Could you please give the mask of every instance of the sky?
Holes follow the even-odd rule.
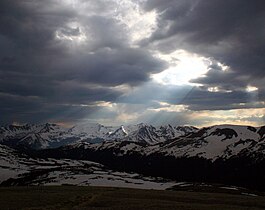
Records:
[[[0,124],[15,124],[52,122],[67,126],[82,122],[96,122],[106,125],[134,124],[143,122],[155,125],[192,125],[200,127],[216,124],[238,124],[258,126],[263,125],[265,118],[265,0],[259,0],[107,0],[0,0]]]

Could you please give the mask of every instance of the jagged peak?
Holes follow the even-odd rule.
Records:
[[[57,145],[68,144],[72,142],[76,142],[79,140],[83,140],[92,143],[99,143],[103,141],[112,141],[116,140],[123,141],[129,141],[138,142],[136,141],[146,142],[151,145],[167,141],[172,141],[177,138],[184,137],[191,139],[202,138],[209,136],[223,136],[220,138],[225,139],[239,138],[242,136],[246,136],[250,139],[259,139],[263,138],[265,131],[265,126],[258,128],[248,126],[232,125],[216,125],[199,129],[193,126],[183,125],[185,126],[173,126],[169,124],[156,127],[152,125],[144,123],[140,123],[135,125],[107,126],[97,123],[86,123],[78,124],[69,129],[53,123],[47,123],[43,124],[37,125],[32,124],[18,125],[10,125],[6,127],[1,127],[0,132],[1,136],[0,142],[12,140],[15,142],[19,139],[21,139],[29,134],[35,134],[34,139],[36,136],[36,141],[48,142],[50,147],[51,144]]]

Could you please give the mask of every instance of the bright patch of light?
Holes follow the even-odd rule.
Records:
[[[128,0],[118,0],[115,2],[119,5],[118,6],[115,11],[114,18],[126,26],[129,35],[133,43],[147,37],[149,37],[155,29],[156,27],[156,19],[157,15],[155,11],[147,12],[142,10],[138,3],[136,1]]]
[[[218,92],[219,90],[219,88],[217,87],[209,87],[208,90],[210,92]]]
[[[203,75],[208,72],[208,67],[211,63],[212,62],[208,59],[204,57],[182,50],[178,50],[168,55],[164,55],[158,54],[158,57],[166,61],[170,64],[170,67],[162,72],[157,74],[152,75],[152,77],[155,81],[165,85],[175,85],[192,84],[189,82],[192,78],[193,79],[197,78]]]
[[[149,110],[158,112],[162,111],[173,112],[182,112],[187,111],[188,106],[186,105],[175,105],[163,102],[159,102],[159,104],[163,107],[157,108],[147,109]]]
[[[258,88],[253,86],[249,86],[251,85],[247,86],[246,91],[249,92],[253,92],[258,90]]]
[[[145,12],[139,4],[144,4],[145,0],[96,0],[98,1],[90,0],[86,1],[80,0],[63,0],[64,5],[77,11],[80,16],[87,17],[94,16],[98,16],[105,17],[108,19],[113,19],[118,22],[120,26],[122,26],[128,37],[131,45],[135,45],[139,41],[150,36],[152,32],[156,30],[157,24],[157,15],[156,11]],[[59,33],[59,30],[56,35],[57,38],[67,40],[73,41],[74,38]],[[80,35],[79,40],[82,39]]]
[[[227,71],[229,68],[229,66],[227,66],[219,62],[218,61],[217,65],[220,66],[223,71]]]
[[[87,37],[83,30],[82,26],[75,22],[70,22],[65,28],[61,28],[56,31],[55,34],[56,39],[60,40],[69,41],[77,43],[84,42],[87,40]]]
[[[192,112],[191,115],[192,119],[199,122],[197,125],[195,122],[195,125],[200,126],[209,126],[215,124],[215,125],[222,124],[246,125],[259,126],[263,125],[264,123],[263,119],[265,111],[265,108],[250,108],[246,109],[242,108],[244,109],[223,110],[213,111],[204,111]]]

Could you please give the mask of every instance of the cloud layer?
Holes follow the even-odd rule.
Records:
[[[230,111],[234,113],[238,110],[250,110],[250,116],[244,116],[245,121],[260,124],[264,123],[264,114],[260,114],[265,109],[265,73],[265,29],[265,4],[263,0],[233,0],[229,1],[217,0],[136,0],[138,1],[126,0],[53,1],[49,0],[37,1],[1,0],[0,5],[0,102],[1,124],[15,122],[43,122],[47,121],[62,122],[74,122],[82,120],[90,120],[111,123],[133,123],[142,121],[159,124],[163,123],[188,124],[202,125],[209,122],[221,122],[221,115],[212,120],[203,113]],[[206,73],[190,80],[188,84],[176,85],[161,84],[151,79],[153,75],[180,64],[178,58],[173,62],[168,59],[172,53],[181,50],[204,58],[211,63],[205,64]],[[236,113],[234,119],[239,118]]]
[[[265,77],[264,71],[265,67],[265,41],[264,37],[265,33],[264,29],[265,19],[265,3],[261,0],[250,1],[244,0],[233,0],[228,2],[220,0],[198,0],[194,1],[170,0],[165,1],[149,0],[142,7],[147,11],[155,10],[159,14],[158,19],[158,29],[148,38],[143,40],[141,44],[165,53],[171,52],[177,49],[182,49],[199,54],[212,60],[212,64],[208,66],[208,73],[189,82],[199,84],[203,87],[199,90],[193,91],[185,101],[192,109],[225,109],[238,108],[249,101],[250,94],[247,90],[249,86],[257,87],[256,100],[263,102],[265,100],[264,95],[265,91],[264,87]],[[208,92],[209,89],[219,90],[218,93]]]
[[[31,121],[46,120],[44,116],[52,116],[56,113],[72,112],[73,105],[92,105],[101,102],[113,102],[124,92],[116,86],[136,86],[148,80],[151,73],[159,72],[166,66],[164,62],[152,56],[148,50],[132,47],[129,43],[129,36],[124,25],[111,16],[106,16],[108,8],[104,1],[92,1],[85,3],[80,1],[77,8],[73,5],[67,4],[63,1],[55,3],[51,1],[4,1],[0,3],[1,12],[0,21],[1,28],[0,41],[1,48],[0,57],[0,81],[1,113],[5,113],[1,118],[2,122],[17,120],[24,120],[24,115],[30,115],[25,118]],[[96,104],[94,108],[87,108],[89,112],[99,108]],[[81,6],[86,8],[85,15],[83,10],[78,10]],[[12,118],[6,110],[12,110]],[[39,112],[40,108],[43,112],[43,117]],[[45,113],[47,108],[49,115]]]

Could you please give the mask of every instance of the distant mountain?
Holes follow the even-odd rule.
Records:
[[[265,158],[265,126],[256,128],[249,126],[227,125],[222,125],[207,127],[199,129],[188,127],[175,127],[167,126],[156,129],[155,127],[146,125],[140,127],[129,135],[125,136],[124,141],[106,141],[94,144],[84,141],[80,141],[64,147],[69,149],[74,148],[82,148],[85,150],[90,150],[94,151],[99,150],[115,150],[115,154],[121,156],[125,155],[131,152],[143,155],[161,154],[165,156],[182,157],[198,157],[208,159],[213,161],[219,158],[226,159],[236,156],[255,156],[259,158]]]
[[[233,156],[255,156],[253,155],[264,157],[265,153],[265,142],[264,127],[258,127],[231,125],[221,125],[217,126],[213,126],[201,129],[194,133],[190,133],[183,137],[179,137],[175,139],[169,143],[165,143],[159,146],[156,151],[168,155],[172,155],[176,157],[191,157],[195,156],[204,158],[214,160],[221,158],[227,159]]]
[[[64,128],[58,125],[46,123],[41,125],[32,125],[28,124],[20,126],[11,125],[0,127],[0,143],[15,148],[21,148],[21,147],[33,149],[37,149],[54,148],[81,141],[83,142],[96,143],[100,143],[104,141],[111,141],[115,140],[124,141],[131,141],[145,143],[150,145],[165,141],[198,130],[194,127],[184,126],[177,127],[169,126],[154,127],[150,125],[140,124],[136,125],[122,126],[117,127],[107,126],[95,123],[78,124],[69,129]]]
[[[41,125],[30,125],[30,124],[19,126],[10,125],[4,127],[0,127],[0,143],[15,148],[22,149],[44,149],[64,147],[69,148],[81,147],[94,151],[98,149],[103,150],[115,149],[115,154],[122,156],[130,152],[138,153],[144,155],[158,154],[177,157],[201,157],[206,159],[215,160],[219,158],[227,159],[233,156],[256,156],[260,158],[264,156],[265,152],[265,126],[261,127],[257,127],[233,125],[220,125],[208,127],[200,129],[190,126],[173,126],[169,125],[157,127],[141,123],[136,125],[122,126],[115,127],[89,123],[76,125],[67,129],[55,124],[46,123]]]
[[[84,160],[97,162],[117,171],[135,172],[147,176],[155,176],[167,178],[179,181],[198,182],[209,182],[229,184],[265,190],[265,184],[264,180],[265,172],[265,126],[259,127],[232,125],[217,125],[198,129],[191,126],[180,126],[176,127],[171,125],[156,127],[151,125],[141,124],[126,126],[109,127],[98,124],[86,124],[73,126],[72,128],[66,129],[54,124],[44,124],[42,125],[8,126],[0,128],[0,143],[15,148],[26,153],[29,157],[34,159],[45,158],[80,160]]]
[[[41,125],[34,125],[28,124],[20,126],[16,125],[11,125],[0,127],[0,143],[16,148],[22,148],[41,149],[58,147],[74,141],[79,139],[69,133],[67,129],[55,124],[46,123]]]

